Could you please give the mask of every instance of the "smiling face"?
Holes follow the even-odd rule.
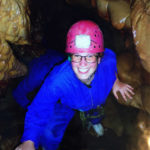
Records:
[[[96,55],[96,54],[80,53],[76,54],[75,53],[72,57],[72,62],[71,60],[72,68],[73,70],[79,80],[82,80],[80,81],[86,84],[90,84],[94,77],[94,74],[96,70],[98,65],[100,62],[100,57],[97,56]],[[80,57],[80,59],[82,61],[78,62],[74,61],[74,60],[73,56],[78,57]],[[96,56],[95,58],[95,61],[93,62],[87,62],[87,61],[92,59],[90,58],[94,56]],[[82,56],[84,57],[81,57]],[[88,57],[85,57],[86,56]]]

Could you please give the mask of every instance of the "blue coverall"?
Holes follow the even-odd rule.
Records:
[[[46,76],[56,64],[64,60],[66,56],[62,53],[55,50],[48,49],[45,54],[37,58],[35,58],[30,62],[28,66],[29,70],[27,75],[25,77],[19,84],[16,89],[13,90],[13,96],[16,101],[19,105],[25,109],[27,109],[27,107],[30,103],[30,101],[27,97],[28,94],[38,87],[40,87],[42,83]]]
[[[32,140],[37,148],[41,144],[45,150],[56,150],[58,147],[61,141],[67,126],[74,115],[76,110],[79,111],[88,111],[92,109],[96,109],[99,105],[99,107],[104,104],[108,95],[109,94],[116,79],[117,66],[116,65],[116,57],[114,53],[109,49],[105,49],[104,55],[101,60],[95,73],[95,75],[90,87],[88,87],[79,80],[76,76],[72,69],[71,62],[67,60],[63,63],[54,67],[54,69],[50,72],[32,103],[28,108],[28,110],[26,114],[25,121],[24,133],[21,140],[22,141]]]

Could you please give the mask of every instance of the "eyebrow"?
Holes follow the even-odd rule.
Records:
[[[89,55],[85,55],[88,56],[98,56],[98,54],[87,54]],[[77,54],[71,54],[74,55],[82,56],[83,55]]]

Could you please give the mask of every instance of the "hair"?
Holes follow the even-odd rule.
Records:
[[[98,53],[98,57],[101,57],[102,58],[104,54],[104,52],[100,52],[102,53]]]

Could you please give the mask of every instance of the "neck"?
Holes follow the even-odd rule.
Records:
[[[92,74],[88,79],[80,81],[82,82],[86,85],[89,86],[94,78],[94,74]]]

